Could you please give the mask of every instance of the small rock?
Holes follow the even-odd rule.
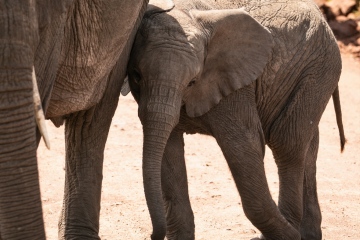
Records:
[[[357,22],[344,16],[339,16],[334,20],[329,21],[329,24],[335,35],[338,39],[341,39],[353,36],[353,35],[357,34]]]
[[[347,15],[348,18],[356,20],[357,18],[357,16],[353,13],[351,13]]]
[[[336,17],[342,15],[341,12],[340,6],[337,1],[329,1],[331,2],[327,2],[326,5],[334,16]]]
[[[360,21],[355,22],[357,23],[357,31],[360,32]]]
[[[325,0],[314,0],[316,4],[320,7],[321,7],[325,5],[327,1]]]
[[[346,16],[354,10],[356,9],[356,0],[331,0],[333,1],[326,2],[326,4],[336,16],[340,16],[341,15]]]
[[[342,13],[346,16],[350,13],[356,9],[356,0],[337,0],[340,4],[341,2],[341,6],[340,8]]]
[[[330,7],[325,4],[319,7],[322,12],[324,16],[327,21],[334,20],[336,17],[335,13],[333,11]]]

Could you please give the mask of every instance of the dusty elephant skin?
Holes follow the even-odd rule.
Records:
[[[275,1],[249,1],[217,0],[173,1],[160,0],[149,3],[148,9],[137,33],[128,68],[131,91],[139,105],[139,117],[143,126],[144,141],[143,150],[143,173],[145,194],[153,226],[152,239],[189,239],[194,239],[194,218],[189,199],[184,154],[183,133],[199,133],[211,135],[216,139],[226,159],[241,197],[244,212],[249,219],[262,233],[265,239],[321,239],[321,214],[317,197],[316,182],[316,163],[319,141],[318,125],[322,114],[333,93],[340,134],[342,149],[345,142],[341,120],[340,105],[337,86],[341,70],[341,58],[334,36],[316,5],[311,0]],[[272,201],[266,180],[263,161],[265,143],[272,151],[278,168],[280,187],[278,206]]]
[[[147,4],[146,0],[111,1],[92,0],[71,0],[59,1],[39,0],[35,1],[25,0],[0,0],[0,44],[1,48],[0,61],[0,239],[45,239],[38,175],[36,152],[40,137],[35,121],[32,79],[36,79],[46,117],[51,118],[57,126],[65,122],[66,154],[66,173],[65,190],[62,213],[59,224],[59,239],[98,239],[100,202],[102,175],[103,152],[112,117],[116,108],[121,87],[125,74],[129,55],[135,34]]]

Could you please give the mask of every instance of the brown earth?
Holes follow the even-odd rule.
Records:
[[[320,124],[320,144],[318,162],[318,191],[323,217],[323,239],[329,240],[344,239],[360,239],[360,126],[360,63],[356,61],[350,55],[343,55],[343,71],[340,83],[340,92],[346,136],[348,141],[344,153],[341,154],[337,127],[332,102],[330,101]],[[132,96],[120,97],[119,106],[113,121],[106,147],[105,156],[100,227],[100,235],[103,240],[142,239],[149,239],[151,232],[151,224],[143,192],[141,166],[142,150],[142,132],[140,123],[137,117],[137,106]],[[190,196],[195,217],[196,231],[196,239],[249,239],[259,235],[259,231],[249,222],[242,211],[240,199],[222,153],[213,138],[199,135],[185,135],[186,162],[188,169]],[[57,239],[57,223],[62,203],[64,179],[64,145],[63,128],[56,128],[48,121],[52,150],[47,150],[42,142],[38,150],[42,198],[46,230],[48,239]],[[273,198],[277,200],[278,190],[278,183],[277,172],[272,156],[271,151],[267,148],[265,160],[265,165],[269,184]]]

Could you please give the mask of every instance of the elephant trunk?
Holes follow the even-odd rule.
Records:
[[[37,45],[37,24],[34,1],[16,1],[8,0],[0,2],[0,50],[0,105],[0,239],[45,239],[45,235],[42,212],[36,153],[37,148],[36,137],[36,125],[34,113],[32,73],[34,57],[34,51]]]
[[[173,129],[179,121],[179,117],[181,104],[181,95],[173,89],[164,89],[162,86],[152,88],[150,97],[142,97],[139,104],[139,116],[143,125],[144,140],[143,147],[143,176],[145,195],[153,226],[153,230],[152,239],[159,240],[165,239],[166,231],[166,224],[164,203],[163,201],[161,183],[161,167],[164,151],[169,137]]]

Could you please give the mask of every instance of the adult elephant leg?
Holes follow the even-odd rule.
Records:
[[[322,218],[318,200],[316,182],[316,164],[319,142],[319,133],[318,128],[314,135],[312,140],[308,151],[306,157],[304,178],[303,195],[303,217],[301,222],[300,229],[302,239],[307,240],[322,240],[321,223]]]
[[[65,188],[63,207],[59,224],[59,239],[100,239],[98,235],[99,229],[99,222],[101,190],[104,149],[112,118],[115,112],[121,87],[120,80],[117,84],[108,88],[102,101],[91,109],[73,114],[66,120],[65,131],[66,155],[66,165]]]
[[[125,79],[126,67],[126,61],[119,61],[110,76],[108,85],[103,98],[100,103],[88,110],[79,112],[71,115],[66,121],[65,130],[66,154],[66,169],[64,201],[59,223],[59,239],[98,239],[101,192],[103,162],[104,150],[112,118],[113,117],[117,106],[121,88],[123,81],[118,79]],[[131,44],[129,43],[120,59],[129,54]]]
[[[102,99],[97,105],[88,110],[72,114],[66,122],[65,130],[66,138],[66,172],[64,201],[59,223],[59,239],[98,239],[101,191],[103,160],[104,149],[110,126],[118,103],[121,87],[126,74],[126,69],[133,41],[141,18],[138,17],[116,64],[107,80],[108,84]],[[146,9],[146,5],[144,0],[140,17]]]
[[[234,94],[233,94],[224,99],[212,110],[204,116],[212,127],[213,133],[227,161],[240,195],[245,214],[252,223],[260,230],[267,240],[272,239],[289,239],[300,240],[300,234],[296,229],[292,227],[280,213],[270,194],[266,179],[263,159],[264,157],[265,143],[260,121],[255,104],[255,98],[253,90],[247,87]]]
[[[88,110],[72,114],[66,121],[65,128],[66,160],[65,190],[62,211],[59,226],[59,239],[98,239],[101,189],[103,160],[103,153],[110,123],[101,123],[103,119],[99,118],[97,110],[98,105]],[[110,118],[105,115],[104,118]]]
[[[167,229],[167,239],[172,240],[178,239],[185,240],[190,240],[194,239],[194,218],[189,199],[187,177],[184,155],[184,144],[183,133],[175,130],[171,134],[166,146],[162,163],[162,188],[166,211]]]

